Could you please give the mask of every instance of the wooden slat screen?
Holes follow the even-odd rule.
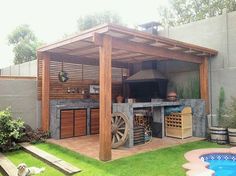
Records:
[[[99,68],[98,66],[84,65],[83,66],[83,78],[86,80],[98,80],[99,78]]]
[[[61,70],[62,66],[61,62],[51,61],[50,62],[50,99],[80,99],[87,98],[81,93],[83,89],[84,90],[89,91],[89,86],[92,85],[98,85],[99,83],[99,68],[98,66],[86,65],[71,63],[66,63],[64,60],[63,69],[63,70],[67,72],[68,74],[69,80],[65,83],[63,83],[59,82],[58,78],[58,74]],[[112,79],[113,77],[112,94],[112,95],[114,99],[117,95],[121,94],[122,88],[122,69],[120,68],[112,68]],[[38,59],[38,97],[39,101],[41,99],[42,83],[42,61]],[[79,94],[78,92],[74,93],[67,93],[67,88],[75,88],[79,90]],[[98,100],[99,99],[99,95],[97,94],[93,94],[95,95],[90,95],[90,97]]]

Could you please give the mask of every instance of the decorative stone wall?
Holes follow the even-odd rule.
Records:
[[[50,127],[51,137],[55,139],[60,139],[60,111],[64,109],[87,109],[87,134],[89,134],[90,130],[90,109],[93,108],[97,108],[99,107],[99,103],[96,101],[92,99],[83,99],[73,100],[65,99],[61,99],[59,100],[51,100],[50,103]]]
[[[96,101],[91,99],[79,100],[66,100],[60,99],[62,100],[51,100],[50,103],[50,129],[52,138],[59,139],[60,137],[60,111],[64,109],[72,109],[87,108],[87,134],[89,134],[90,128],[90,109],[93,108],[98,108],[100,104]],[[180,100],[180,104],[184,104],[183,105],[192,107],[193,117],[193,136],[200,137],[204,137],[206,136],[207,128],[207,123],[205,111],[205,101],[200,99],[183,99],[185,100]],[[113,111],[124,112],[131,112],[132,107],[127,106],[122,109],[119,105],[119,108],[113,106]],[[127,142],[125,146],[132,146],[131,142]],[[130,132],[129,137],[131,139],[133,138],[133,134],[131,133]],[[133,119],[130,119],[131,122],[133,122]],[[133,126],[132,128],[131,126],[131,132],[132,130]]]
[[[153,114],[153,118],[154,122],[160,123],[164,123],[164,107],[169,106],[178,106],[179,104],[179,102],[144,102],[142,103],[113,103],[113,112],[121,112],[125,114],[128,118],[129,122],[129,131],[128,138],[125,144],[125,147],[133,147],[134,145],[133,123],[134,111],[136,109],[148,108],[152,108],[154,113]],[[164,137],[164,126],[163,124],[161,131],[161,137]]]
[[[205,111],[205,101],[200,99],[182,99],[181,101],[180,99],[180,104],[182,104],[186,106],[190,106],[192,109],[192,113],[193,113],[192,117],[193,123],[193,136],[200,137],[206,137],[207,129],[207,121]]]

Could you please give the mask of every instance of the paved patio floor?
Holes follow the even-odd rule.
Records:
[[[199,141],[204,140],[204,138],[192,137],[184,139],[179,139],[167,137],[163,137],[165,138],[154,138],[149,142],[145,144],[135,146],[131,148],[119,147],[121,148],[116,149],[112,149],[112,160],[113,160],[129,156],[136,154],[154,150],[162,148],[165,148],[182,144],[190,142]],[[79,153],[93,158],[98,159],[99,153],[99,136],[97,135],[93,135],[89,136],[77,137],[72,138],[56,140],[54,139],[49,139],[48,142],[56,144],[69,149],[75,151]]]

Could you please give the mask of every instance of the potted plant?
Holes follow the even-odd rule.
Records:
[[[124,99],[124,97],[120,95],[119,94],[116,98],[117,103],[123,103]]]
[[[236,98],[234,97],[232,97],[232,100],[230,105],[228,109],[227,110],[227,118],[225,118],[225,123],[227,124],[228,128],[228,133],[229,141],[231,145],[236,145]]]
[[[216,142],[220,144],[226,144],[227,142],[228,137],[227,134],[227,129],[224,122],[226,112],[225,101],[225,93],[223,87],[221,87],[219,95],[219,106],[217,110],[217,116],[216,116],[218,119],[218,125],[216,126],[209,126],[209,128],[211,139],[212,142]],[[214,117],[213,115],[212,117]],[[211,120],[212,122],[212,119]]]

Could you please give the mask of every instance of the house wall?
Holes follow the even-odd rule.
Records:
[[[236,93],[235,89],[236,85],[236,24],[236,12],[230,12],[232,13],[225,14],[215,17],[171,28],[167,28],[159,33],[159,35],[183,41],[214,49],[219,51],[218,55],[210,60],[209,67],[209,75],[212,75],[209,78],[209,90],[211,93],[212,101],[211,99],[213,112],[215,113],[218,105],[218,99],[220,87],[224,87],[226,95],[227,104],[230,100],[231,95],[236,97]],[[199,72],[197,66],[193,67],[193,71],[187,71],[183,70],[188,67],[186,63],[182,63],[180,68],[174,72],[167,72],[173,81],[183,80],[187,80],[194,75],[198,76]]]
[[[13,79],[14,78],[8,79],[0,77],[0,110],[2,110],[10,106],[13,113],[13,117],[16,118],[21,118],[28,124],[33,128],[38,128],[40,123],[38,120],[39,118],[38,112],[37,93],[37,83],[35,78],[33,79],[25,79],[21,78]]]

